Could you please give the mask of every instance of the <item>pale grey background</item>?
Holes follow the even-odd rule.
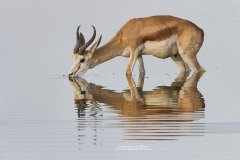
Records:
[[[120,28],[128,19],[135,17],[142,17],[154,15],[167,14],[173,15],[191,20],[205,30],[205,42],[199,56],[200,61],[208,71],[216,67],[230,66],[234,68],[238,60],[236,47],[238,46],[239,24],[239,14],[238,9],[239,3],[237,0],[223,1],[192,1],[188,0],[172,1],[162,0],[158,1],[152,0],[145,1],[141,0],[121,1],[113,1],[107,0],[97,1],[91,0],[81,1],[77,0],[63,1],[51,0],[47,1],[15,0],[1,0],[1,8],[0,13],[1,23],[0,39],[1,47],[1,70],[9,69],[6,74],[14,75],[16,72],[27,73],[34,72],[39,74],[54,73],[64,74],[68,71],[69,67],[72,63],[72,52],[75,41],[75,33],[76,27],[80,24],[84,26],[81,29],[84,34],[89,37],[92,32],[91,24],[96,26],[98,35],[103,34],[103,43],[107,42]],[[117,70],[111,65],[115,63],[108,62],[103,68],[97,70],[97,71],[113,69]],[[117,62],[126,64],[124,59]],[[122,65],[118,69],[126,69]],[[9,65],[18,67],[13,69]],[[158,67],[165,67],[166,65],[161,66],[161,63]],[[145,62],[149,64],[150,60]],[[235,55],[233,59],[231,55]]]
[[[170,0],[123,0],[119,1],[105,0],[67,0],[63,1],[53,0],[40,1],[28,0],[0,0],[0,71],[1,75],[0,86],[0,159],[80,159],[95,159],[100,155],[99,159],[125,159],[132,158],[145,159],[153,156],[157,158],[172,159],[239,159],[239,129],[240,123],[239,110],[239,74],[240,68],[239,57],[240,13],[238,0],[221,1],[217,0]],[[81,146],[78,140],[79,131],[77,127],[78,123],[73,97],[73,90],[64,76],[72,64],[72,52],[75,42],[75,32],[77,25],[82,24],[81,30],[87,38],[92,34],[91,24],[96,26],[98,35],[103,34],[102,45],[112,37],[129,18],[142,17],[161,14],[167,14],[188,19],[200,26],[205,32],[205,40],[198,56],[200,62],[207,71],[199,83],[198,87],[205,100],[206,108],[204,115],[197,123],[202,123],[207,126],[203,137],[183,138],[173,142],[140,142],[140,145],[145,145],[151,147],[152,151],[113,151],[118,145],[126,144],[122,141],[124,129],[120,128],[100,128],[99,136],[102,141],[100,145],[93,145],[90,137],[86,138],[85,145]],[[113,90],[121,91],[128,88],[125,73],[127,58],[117,58],[96,67],[83,76],[89,81]],[[144,90],[150,90],[160,85],[170,85],[178,72],[176,65],[170,60],[162,60],[150,57],[144,57],[147,78],[144,85]],[[116,117],[115,121],[119,122],[122,117],[103,104],[105,119],[101,120],[103,124],[111,123],[111,117]],[[216,132],[216,128],[211,127],[214,122],[222,132]],[[93,130],[87,130],[86,135],[93,135]],[[86,120],[87,125],[92,123],[91,118]],[[129,145],[135,145],[135,142],[128,142]],[[137,78],[136,69],[133,77]]]

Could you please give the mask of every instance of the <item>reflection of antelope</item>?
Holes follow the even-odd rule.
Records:
[[[205,71],[198,62],[196,57],[197,53],[202,45],[204,37],[204,33],[201,29],[191,22],[186,20],[170,16],[153,16],[151,17],[130,19],[108,43],[101,47],[97,48],[101,41],[101,37],[91,46],[89,50],[86,50],[94,40],[97,32],[93,26],[94,32],[92,37],[89,41],[85,43],[85,37],[80,33],[79,35],[79,26],[77,29],[77,42],[74,49],[74,63],[69,72],[69,76],[73,77],[85,73],[88,69],[118,56],[129,57],[129,62],[127,67],[126,74],[131,74],[135,63],[138,62],[139,70],[141,72],[145,72],[142,55],[151,55],[160,58],[166,58],[171,57],[182,71],[191,69],[195,71]]]
[[[127,91],[120,93],[115,92],[111,90],[105,89],[101,86],[93,84],[89,84],[84,80],[79,78],[75,79],[71,79],[71,84],[76,88],[75,95],[75,101],[81,102],[88,100],[95,104],[98,102],[107,104],[115,109],[120,110],[123,115],[130,116],[139,116],[169,114],[182,114],[187,112],[189,113],[201,110],[204,108],[204,101],[201,94],[197,88],[197,84],[201,76],[201,73],[194,73],[188,80],[186,75],[181,72],[179,76],[171,86],[161,86],[157,87],[151,91],[142,91],[144,75],[139,77],[139,81],[137,87],[135,84],[132,76],[126,76],[129,84],[130,92]],[[189,114],[185,120],[182,116],[180,120],[175,121],[190,121],[194,120],[200,117],[189,117]]]

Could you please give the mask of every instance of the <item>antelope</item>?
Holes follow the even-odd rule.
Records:
[[[84,74],[89,69],[118,56],[129,57],[129,62],[127,66],[126,73],[127,75],[131,74],[135,64],[137,61],[140,74],[145,72],[143,60],[143,55],[151,55],[155,57],[164,59],[170,57],[176,63],[180,70],[186,72],[186,71],[205,72],[204,68],[199,63],[196,56],[203,43],[204,38],[204,34],[203,30],[193,23],[187,20],[171,16],[155,16],[143,18],[135,18],[128,21],[117,33],[110,41],[101,47],[97,48],[101,42],[102,34],[94,44],[93,42],[96,36],[96,30],[93,25],[93,34],[89,41],[85,43],[85,39],[82,33],[79,33],[80,25],[77,29],[76,35],[77,39],[74,49],[74,62],[69,72],[69,77],[75,77]],[[92,46],[88,49],[87,49],[90,45]]]

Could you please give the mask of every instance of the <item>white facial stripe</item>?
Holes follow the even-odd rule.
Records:
[[[80,69],[74,74],[79,75],[81,75],[85,73],[89,68],[89,66],[87,66],[84,62],[83,65],[81,65]]]
[[[71,74],[75,72],[79,66],[79,62],[77,61],[76,60],[69,71],[69,74]]]
[[[84,56],[83,55],[79,55],[78,58],[80,60],[84,58]]]
[[[76,70],[75,70],[73,74],[75,74],[79,71],[81,66],[79,64]]]

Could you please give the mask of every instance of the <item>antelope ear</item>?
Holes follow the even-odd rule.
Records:
[[[102,35],[101,35],[97,41],[92,45],[89,51],[91,52],[92,55],[96,49],[99,45],[101,41]]]

